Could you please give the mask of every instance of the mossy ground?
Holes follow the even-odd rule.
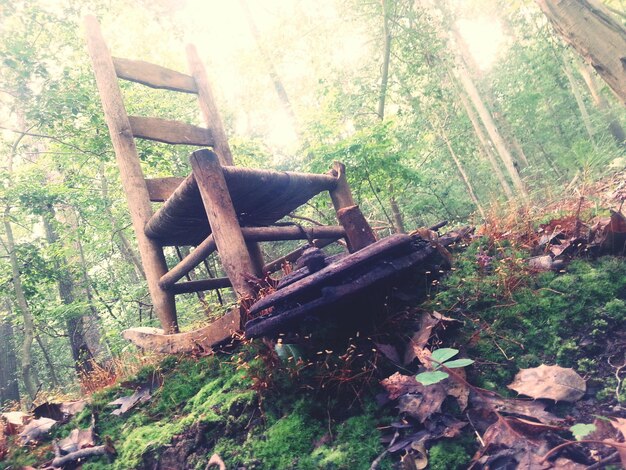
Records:
[[[110,436],[118,453],[112,463],[103,458],[85,463],[84,470],[150,468],[160,459],[184,457],[186,468],[204,468],[210,455],[217,452],[230,468],[265,469],[367,469],[384,448],[378,428],[398,418],[395,410],[375,406],[374,395],[381,391],[377,382],[391,373],[384,361],[375,362],[370,355],[347,362],[345,355],[327,350],[300,348],[303,360],[297,363],[293,357],[279,358],[270,342],[256,341],[242,345],[236,353],[196,358],[167,357],[159,366],[145,368],[132,382],[157,384],[151,400],[120,417],[111,415],[110,401],[133,392],[118,385],[94,394],[89,408],[53,434],[62,438],[75,426],[88,427],[94,414],[99,437]],[[477,362],[468,370],[471,383],[508,394],[507,385],[519,369],[547,363],[574,368],[588,379],[589,396],[584,409],[568,406],[556,411],[577,415],[580,422],[594,414],[603,414],[603,408],[625,403],[626,395],[615,396],[616,380],[611,360],[619,366],[623,358],[612,356],[611,344],[624,334],[626,314],[626,264],[623,258],[575,259],[562,272],[536,274],[527,270],[527,254],[505,242],[499,243],[480,238],[456,256],[455,268],[421,308],[438,311],[461,320],[464,325],[435,340],[442,346],[456,346]],[[459,437],[433,443],[429,450],[429,469],[465,469],[477,444],[469,430]],[[51,454],[49,444],[34,451],[15,450],[1,468],[14,468],[39,461]],[[387,456],[378,467],[382,469],[393,469],[395,459]],[[337,342],[327,337],[326,347],[342,351]]]

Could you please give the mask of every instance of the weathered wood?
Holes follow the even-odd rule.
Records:
[[[345,231],[349,249],[350,252],[355,252],[377,241],[375,235],[358,206],[355,205],[339,209],[336,213],[338,219]]]
[[[336,186],[330,191],[330,195],[336,212],[344,207],[348,207],[356,205],[351,193],[351,191],[347,182],[345,166],[342,162],[335,161],[329,173],[336,179]]]
[[[333,238],[337,239],[346,236],[345,230],[340,226],[319,226],[309,227],[287,226],[279,226],[277,227],[242,227],[241,230],[246,241],[270,241],[293,240],[321,238]]]
[[[112,57],[115,70],[118,77],[130,81],[142,84],[152,88],[163,89],[187,93],[197,93],[197,87],[194,78],[186,74],[154,64],[143,61]]]
[[[151,140],[169,144],[182,145],[213,146],[214,141],[209,129],[199,127],[177,121],[168,120],[151,117],[128,116],[133,136],[139,138]]]
[[[247,281],[247,276],[251,275],[260,276],[261,272],[257,272],[251,259],[242,234],[218,157],[214,152],[203,149],[193,153],[190,160],[194,176],[198,186],[210,225],[224,269],[232,283],[234,289],[240,297],[253,296],[254,291]]]
[[[414,239],[405,235],[396,235],[339,260],[309,276],[297,280],[254,304],[250,310],[252,316],[268,308],[272,308],[271,313],[254,319],[245,324],[246,337],[255,337],[274,333],[289,327],[305,316],[336,306],[338,302],[347,302],[369,291],[373,293],[379,292],[379,287],[387,284],[412,267],[425,262],[432,255],[437,255],[436,249],[427,241]],[[365,251],[369,251],[368,256],[364,258],[360,256]],[[430,270],[435,268],[427,266]]]
[[[139,347],[156,353],[169,354],[189,353],[197,351],[208,351],[213,347],[230,340],[235,333],[241,329],[241,317],[238,309],[234,309],[205,327],[192,331],[169,335],[164,334],[162,330],[154,328],[132,328],[123,332],[123,337]]]
[[[281,290],[267,296],[255,303],[251,310],[251,314],[260,312],[271,306],[279,298],[283,301],[288,301],[293,298],[302,296],[308,290],[314,290],[318,288],[321,283],[328,283],[340,276],[344,276],[347,274],[346,269],[357,269],[362,265],[371,263],[380,257],[381,253],[386,256],[392,253],[407,253],[412,251],[412,237],[402,234],[397,234],[386,238],[330,265],[315,273],[302,280],[307,282],[303,287],[302,281],[290,285]]]
[[[175,294],[191,293],[226,288],[233,286],[231,282],[228,278],[214,278],[212,279],[208,279],[191,281],[175,284],[171,287],[172,292]]]
[[[160,278],[168,270],[161,247],[145,235],[144,226],[153,214],[146,185],[141,168],[130,125],[119,87],[112,59],[102,36],[99,25],[95,17],[87,16],[84,21],[89,52],[92,59],[94,73],[111,139],[116,155],[123,187],[128,201],[129,209],[151,296],[156,313],[165,332],[174,333],[178,331],[174,295],[161,289],[158,284]]]
[[[283,265],[288,262],[291,263],[295,262],[310,245],[307,244],[298,248],[287,254],[265,265],[263,269],[263,273],[272,273],[277,271],[282,268]],[[318,239],[312,241],[311,245],[318,248],[322,248],[331,244],[337,241],[338,238],[324,239]]]
[[[241,226],[266,226],[272,224],[294,210],[320,192],[336,186],[336,178],[326,175],[312,175],[300,173],[250,169],[234,167],[223,167],[224,177]],[[197,186],[193,177],[188,177],[179,186],[171,196],[148,223],[145,230],[147,235],[165,245],[196,245],[205,239],[211,231]]]
[[[211,130],[214,141],[213,147],[219,158],[222,165],[234,165],[233,159],[221,117],[217,109],[212,91],[207,77],[205,68],[200,59],[195,46],[191,45],[187,45],[187,55],[190,72],[196,83],[198,94],[199,105],[207,127]]]
[[[166,177],[162,178],[157,178],[145,179],[146,184],[150,199],[153,202],[163,202],[169,198],[179,185],[183,182],[184,178],[178,177]]]
[[[170,288],[179,280],[187,274],[215,251],[216,247],[215,241],[213,235],[209,235],[206,239],[184,258],[173,268],[160,279],[160,287],[166,290]]]

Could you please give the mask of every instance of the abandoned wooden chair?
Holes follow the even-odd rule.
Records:
[[[87,41],[97,85],[115,153],[153,305],[165,334],[178,337],[176,346],[171,338],[156,337],[154,331],[142,330],[131,331],[126,337],[164,352],[180,349],[181,342],[191,346],[199,342],[209,344],[223,340],[226,333],[241,328],[236,312],[199,332],[170,335],[179,331],[174,298],[177,294],[232,287],[240,298],[254,296],[255,292],[249,281],[251,275],[259,277],[279,269],[284,261],[293,261],[302,253],[303,247],[278,260],[265,264],[257,242],[306,239],[321,247],[345,237],[350,253],[375,242],[374,234],[355,204],[346,180],[344,166],[336,162],[329,174],[311,174],[273,171],[235,167],[222,122],[216,108],[204,68],[193,45],[187,48],[190,75],[145,62],[112,57],[104,41],[97,20],[90,16],[85,19]],[[196,94],[206,127],[150,117],[128,116],[118,83],[119,78],[162,89]],[[190,158],[192,173],[185,178],[144,179],[134,138],[148,139],[171,144],[183,144],[213,148],[194,151]],[[341,226],[308,227],[272,225],[324,190],[329,192]],[[178,282],[216,250],[227,278]],[[194,246],[194,250],[170,270],[167,266],[163,250],[164,246]],[[164,202],[154,213],[151,202]]]

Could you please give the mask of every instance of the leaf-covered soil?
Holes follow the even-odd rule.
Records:
[[[596,213],[585,199],[534,221],[518,213],[519,224],[499,218],[481,229],[471,242],[453,248],[454,268],[439,281],[407,280],[372,321],[338,330],[331,323],[306,325],[309,333],[241,343],[206,357],[168,357],[156,365],[144,368],[135,378],[92,394],[84,410],[65,414],[50,431],[24,439],[22,417],[7,416],[0,437],[0,468],[45,467],[62,454],[59,443],[71,450],[100,446],[103,453],[81,460],[82,468],[204,469],[213,453],[230,469],[320,469],[609,468],[619,468],[624,449],[626,350],[626,270],[619,217],[609,212]],[[539,264],[528,260],[542,256],[550,259]]]

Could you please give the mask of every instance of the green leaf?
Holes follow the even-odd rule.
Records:
[[[435,361],[435,368],[438,368],[440,364],[455,356],[459,352],[457,349],[449,348],[442,348],[436,350],[432,352],[431,358]]]
[[[448,368],[458,368],[465,367],[474,363],[474,360],[473,360],[466,358],[461,358],[463,359],[452,360],[454,361],[445,362],[443,365]]]
[[[417,374],[416,379],[418,382],[425,386],[435,384],[449,377],[449,374],[441,371],[430,371]]]
[[[570,426],[570,430],[576,439],[576,440],[580,440],[592,432],[596,430],[596,426],[594,424],[590,424],[578,423],[571,427]]]

